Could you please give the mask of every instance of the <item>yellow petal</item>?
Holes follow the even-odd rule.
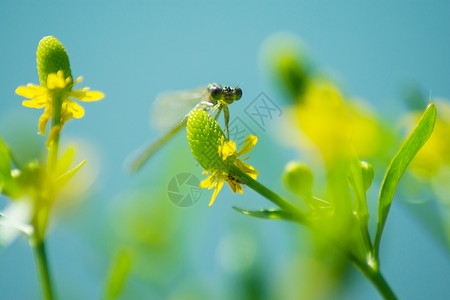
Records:
[[[82,107],[73,101],[69,99],[64,99],[63,108],[63,110],[65,110],[71,113],[72,113],[73,117],[79,119],[77,118],[82,118],[84,115],[84,111],[83,107]]]
[[[62,127],[59,125],[54,125],[56,126],[52,126],[51,129],[49,133],[48,139],[46,143],[47,147],[50,148],[50,147],[53,142],[55,138],[60,132]]]
[[[213,185],[216,179],[215,175],[213,172],[209,177],[202,181],[199,186],[202,188],[208,188]]]
[[[84,77],[80,76],[75,80],[74,84],[76,84],[82,81],[84,79],[82,78]]]
[[[222,154],[222,160],[225,160],[230,156],[236,153],[236,145],[234,141],[229,141],[225,142],[221,150]]]
[[[236,184],[236,189],[238,193],[243,194],[243,190],[242,189],[241,184],[237,183]]]
[[[32,84],[28,84],[25,88],[25,86],[19,86],[15,91],[15,93],[21,96],[31,99],[47,95],[47,89],[40,86],[37,86]]]
[[[49,119],[51,115],[51,107],[49,104],[47,107],[46,105],[44,112],[41,116],[39,120],[38,129],[39,127],[39,134],[44,135],[45,135],[45,129]]]
[[[222,178],[218,178],[218,180],[216,186],[216,187],[213,194],[210,202],[209,205],[210,206],[212,205],[217,195],[223,186],[224,182]]]
[[[70,92],[69,97],[72,97],[81,101],[89,102],[92,101],[96,101],[102,99],[104,96],[104,94],[98,91],[87,91],[87,89],[83,89],[81,90],[74,90]]]
[[[66,82],[62,71],[58,71],[58,73],[52,73],[48,74],[47,81],[47,88],[50,89],[61,89],[65,87],[66,87]]]
[[[238,159],[234,161],[234,162],[236,166],[237,167],[244,172],[254,179],[256,179],[256,178],[259,173],[259,172],[250,165],[241,161],[242,160]]]
[[[65,110],[63,110],[61,114],[61,118],[60,121],[61,127],[69,120],[72,118],[72,113]]]
[[[228,179],[225,179],[225,180],[233,192],[234,194],[236,191],[236,182],[232,180]]]
[[[34,98],[36,99],[22,101],[22,105],[26,107],[33,108],[37,108],[39,109],[47,105],[48,103],[47,98],[45,97],[40,97],[38,98]]]
[[[251,135],[247,136],[241,149],[237,152],[237,156],[245,155],[246,154],[250,152],[254,147],[257,142],[258,138],[254,135]]]

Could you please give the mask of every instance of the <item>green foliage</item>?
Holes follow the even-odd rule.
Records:
[[[20,196],[20,191],[17,182],[12,174],[10,161],[11,159],[10,155],[10,151],[4,143],[0,137],[0,192],[5,195],[14,199]]]
[[[131,267],[132,265],[133,255],[131,251],[127,249],[121,249],[117,254],[114,260],[110,270],[109,275],[106,282],[106,287],[104,297],[106,299],[115,299],[119,296],[123,289]]]
[[[375,246],[377,252],[378,250],[382,233],[394,196],[396,189],[403,174],[409,164],[417,153],[429,138],[433,131],[436,118],[436,108],[434,104],[430,104],[427,108],[414,129],[403,143],[399,150],[392,160],[387,170],[380,190],[378,212],[378,225]]]
[[[266,219],[278,219],[291,220],[295,220],[295,217],[289,212],[284,210],[270,209],[265,209],[257,211],[244,210],[237,207],[233,207],[233,209],[242,214],[257,218]]]

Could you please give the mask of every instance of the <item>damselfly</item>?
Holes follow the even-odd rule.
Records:
[[[166,143],[179,131],[186,125],[187,117],[192,110],[197,109],[209,111],[210,116],[216,112],[215,119],[217,120],[222,110],[224,114],[225,128],[225,134],[229,139],[229,131],[228,127],[230,116],[228,105],[241,99],[242,95],[242,91],[240,87],[233,88],[226,86],[223,87],[215,82],[207,86],[188,91],[176,91],[163,93],[157,96],[153,106],[152,122],[156,127],[163,128],[169,128],[166,133],[159,139],[138,149],[131,157],[128,164],[130,171],[135,172],[139,170],[150,158],[154,153]]]

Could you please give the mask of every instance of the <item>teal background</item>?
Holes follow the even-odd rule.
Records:
[[[85,118],[68,122],[63,139],[83,139],[92,146],[99,160],[99,175],[86,200],[56,216],[48,237],[52,271],[61,299],[99,299],[117,237],[113,234],[123,221],[120,211],[128,205],[131,190],[140,189],[152,201],[166,203],[169,214],[176,215],[180,271],[159,285],[134,276],[124,291],[124,297],[130,299],[168,298],[183,286],[198,286],[215,299],[231,299],[233,287],[239,287],[237,280],[218,265],[215,251],[223,237],[241,231],[253,238],[258,254],[267,262],[259,267],[267,298],[280,281],[280,277],[297,247],[304,249],[309,246],[294,246],[291,237],[298,232],[296,225],[248,219],[234,212],[230,206],[261,208],[271,206],[250,191],[239,197],[224,189],[212,207],[206,207],[211,193],[206,192],[201,201],[191,208],[183,209],[170,205],[164,190],[171,177],[180,172],[190,171],[202,178],[182,134],[136,176],[129,176],[123,168],[124,159],[141,144],[158,136],[158,132],[149,127],[149,112],[152,100],[159,91],[193,88],[211,82],[243,87],[244,95],[242,101],[233,105],[230,113],[242,116],[245,105],[263,91],[281,106],[286,102],[268,80],[258,61],[260,48],[266,37],[281,31],[293,33],[302,39],[314,61],[336,79],[347,93],[367,100],[379,112],[392,119],[405,110],[400,98],[402,84],[406,81],[416,82],[435,97],[450,97],[450,1],[324,1],[317,3],[306,1],[12,1],[1,0],[0,5],[0,132],[6,141],[13,140],[19,123],[24,132],[36,132],[40,111],[21,107],[21,97],[14,94],[15,87],[29,82],[38,83],[35,61],[36,46],[43,36],[52,35],[59,39],[68,51],[73,75],[85,77],[80,85],[104,92],[106,98],[99,102],[82,104],[86,111]],[[382,262],[385,276],[402,299],[444,299],[450,296],[448,252],[435,241],[419,222],[395,202],[384,235]],[[0,291],[2,299],[39,299],[40,293],[31,252],[24,237],[20,237],[0,255]],[[254,129],[261,139],[250,162],[261,172],[260,180],[277,190],[283,190],[279,178],[285,163],[299,157],[294,150],[275,145],[276,133],[270,125],[266,132]],[[378,299],[377,291],[358,273],[350,269],[349,279],[333,299]],[[44,138],[32,136],[36,144],[42,143]],[[300,236],[308,236],[307,229],[300,228]]]

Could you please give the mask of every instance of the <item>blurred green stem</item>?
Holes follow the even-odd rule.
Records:
[[[53,171],[57,161],[59,142],[59,135],[62,105],[63,96],[63,92],[59,91],[54,94],[52,106],[52,121],[51,128],[49,136],[49,145],[48,160],[47,165],[49,172],[50,176],[52,176],[52,171]],[[56,130],[56,132],[52,131]]]
[[[49,135],[49,139],[47,143],[48,149],[48,158],[47,162],[48,178],[48,187],[49,191],[48,195],[48,199],[35,199],[35,209],[33,223],[34,232],[30,238],[30,244],[33,250],[39,280],[43,297],[43,299],[50,300],[54,299],[47,257],[45,247],[45,234],[47,222],[51,206],[54,200],[54,195],[52,186],[53,174],[57,163],[59,143],[59,136],[61,115],[63,95],[63,91],[59,91],[53,94],[52,111],[52,118],[51,129]]]
[[[383,297],[384,299],[389,300],[394,300],[398,299],[380,272],[377,262],[372,267],[366,262],[362,262],[354,256],[350,255],[350,259],[352,262],[365,276],[377,289]]]
[[[313,229],[309,224],[307,216],[305,212],[266,187],[243,172],[235,167],[230,170],[232,175],[246,185],[279,207],[284,211],[292,214],[294,220]],[[377,289],[385,300],[393,300],[397,299],[392,290],[379,271],[379,266],[377,258],[368,257],[366,261],[363,262],[352,253],[348,253],[348,258],[364,275]],[[373,249],[368,231],[366,231],[367,227],[365,225],[360,229],[369,252]],[[334,244],[339,248],[338,243]]]
[[[249,176],[238,168],[235,167],[230,170],[232,175],[236,177],[243,183],[270,201],[275,204],[283,210],[289,213],[294,217],[296,221],[305,225],[307,224],[307,218],[306,213],[299,208],[283,198],[271,190]]]
[[[44,240],[39,237],[34,232],[30,239],[30,244],[33,250],[35,262],[42,293],[43,299],[50,300],[54,299],[51,282],[49,271],[47,258]]]

